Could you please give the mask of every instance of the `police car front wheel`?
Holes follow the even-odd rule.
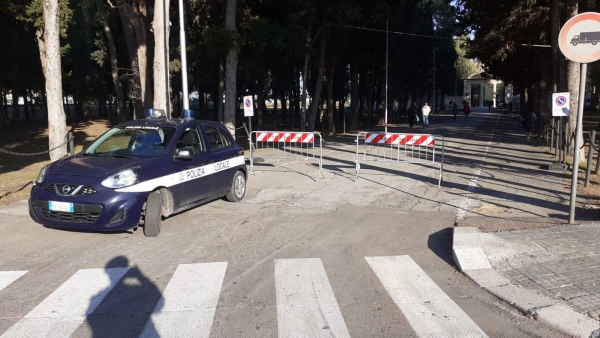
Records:
[[[234,176],[230,192],[226,195],[226,199],[231,202],[237,202],[242,200],[245,194],[246,188],[246,181],[245,176],[242,171],[237,171]]]
[[[150,194],[147,199],[145,209],[144,225],[143,227],[145,237],[157,237],[160,233],[162,206],[161,193],[157,191]]]

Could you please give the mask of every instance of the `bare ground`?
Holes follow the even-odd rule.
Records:
[[[8,205],[20,200],[27,199],[32,185],[42,167],[51,162],[47,154],[32,156],[13,155],[0,152],[0,207]],[[44,121],[33,121],[29,123],[22,123],[10,126],[9,129],[0,132],[0,149],[22,153],[31,153],[40,152],[48,149],[48,130]],[[68,130],[74,133],[75,152],[81,151],[83,147],[108,129],[112,125],[106,120],[98,120],[89,122],[69,123]]]

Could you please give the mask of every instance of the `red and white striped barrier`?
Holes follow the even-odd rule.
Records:
[[[314,133],[295,133],[273,132],[256,132],[256,142],[272,142],[295,143],[314,143]]]
[[[443,172],[445,142],[443,137],[439,135],[425,134],[380,133],[372,133],[364,132],[358,134],[356,141],[357,146],[356,151],[356,180],[358,180],[361,162],[390,162],[420,164],[439,166],[439,171],[438,188],[441,184]],[[438,155],[436,160],[436,150]]]
[[[250,174],[254,174],[254,165],[255,159],[259,159],[263,160],[267,158],[277,159],[277,161],[294,159],[313,160],[317,161],[319,165],[319,169],[316,180],[320,178],[324,178],[322,171],[322,138],[320,134],[315,132],[282,132],[260,131],[255,131],[250,134]]]
[[[404,145],[427,146],[435,146],[435,136],[431,135],[421,135],[403,134],[365,133],[365,144],[375,144],[398,145]]]

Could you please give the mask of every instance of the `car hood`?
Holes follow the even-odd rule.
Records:
[[[53,163],[48,170],[48,175],[64,175],[90,177],[106,177],[125,169],[142,166],[156,160],[158,158],[126,158],[104,157],[99,157],[75,155],[63,159]]]

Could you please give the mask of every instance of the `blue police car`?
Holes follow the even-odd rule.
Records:
[[[42,168],[31,191],[29,202],[29,212],[33,220],[48,227],[87,230],[112,231],[132,229],[142,225],[145,236],[154,237],[159,235],[162,218],[224,196],[230,201],[235,202],[242,200],[245,194],[247,173],[243,148],[236,143],[227,129],[220,123],[190,119],[165,119],[159,110],[151,110],[147,113],[148,119],[132,121],[120,124],[104,133],[80,153],[55,162]]]

